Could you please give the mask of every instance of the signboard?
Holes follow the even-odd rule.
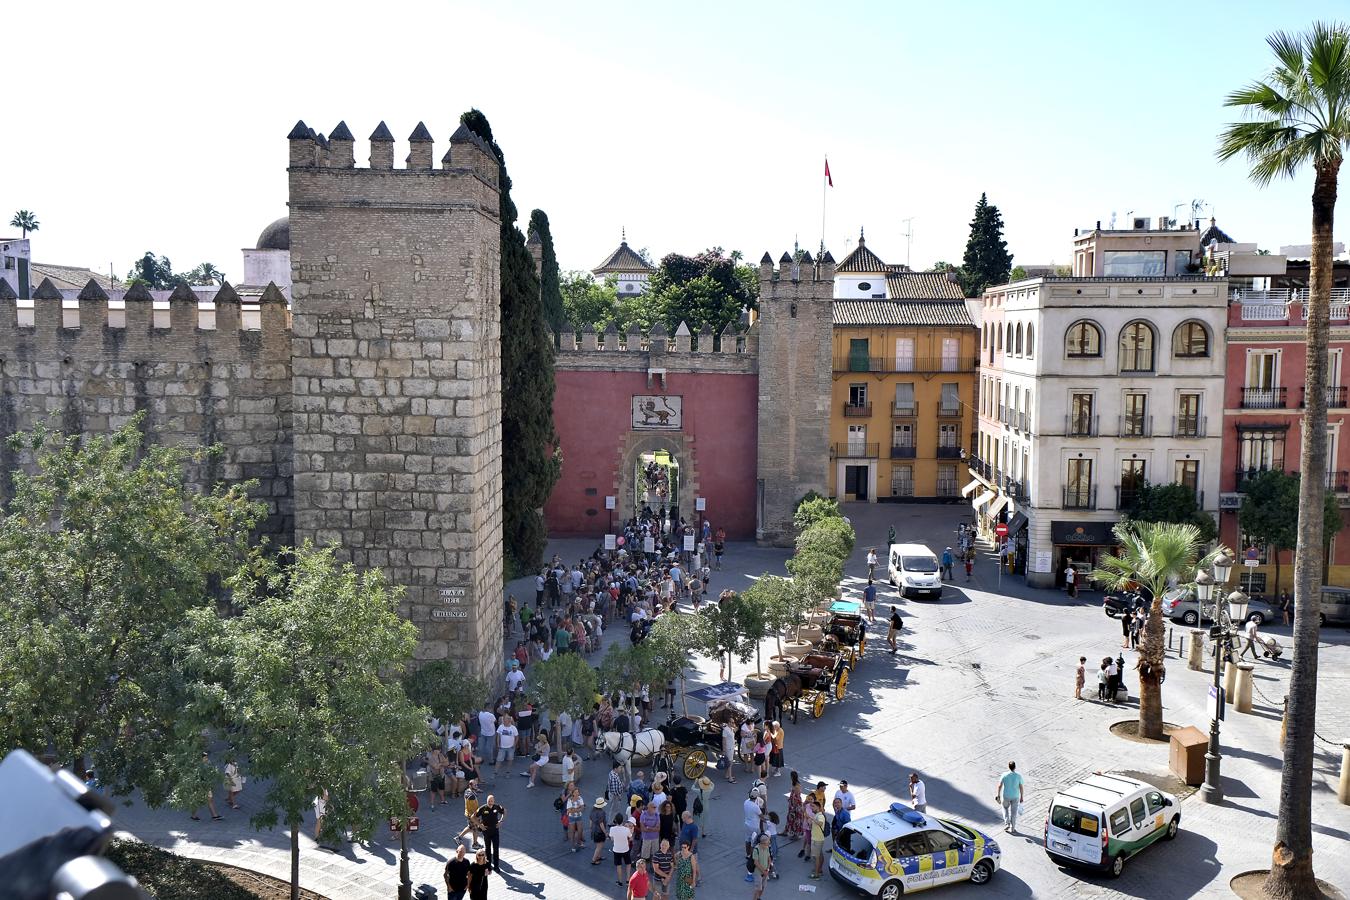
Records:
[[[605,496],[605,508],[608,510],[612,510],[616,508],[616,496]]]
[[[679,431],[682,427],[682,397],[661,395],[633,395],[631,427],[635,430]]]
[[[612,534],[605,534],[604,549],[608,550],[612,550],[616,549],[616,536]]]
[[[653,537],[648,536],[644,538],[643,545],[643,551],[646,553],[655,553],[655,542]]]
[[[1034,558],[1033,571],[1039,573],[1050,573],[1052,570],[1052,551],[1037,551]]]
[[[1008,533],[1008,526],[1004,523],[998,523],[994,529],[996,535],[1001,538],[1005,537]]]
[[[442,587],[439,591],[439,596],[442,603],[447,604],[463,604],[467,596],[467,588],[459,587]]]
[[[1051,543],[1058,545],[1112,546],[1117,541],[1111,531],[1111,522],[1077,521],[1051,521]]]
[[[692,552],[695,548],[695,537],[692,535],[683,535],[683,549],[687,552]]]
[[[695,502],[695,510],[701,512],[706,510],[706,498],[698,497]]]
[[[1212,684],[1209,688],[1209,697],[1220,702],[1216,702],[1216,708],[1218,712],[1218,719],[1222,722],[1225,718],[1225,710],[1226,700],[1221,700],[1224,696],[1224,688]]]
[[[1259,552],[1257,547],[1253,546],[1247,549],[1244,556],[1243,565],[1249,567],[1255,567],[1259,565]]]
[[[468,610],[461,608],[436,608],[431,611],[431,617],[434,619],[468,619]]]
[[[1241,508],[1244,494],[1239,493],[1221,493],[1219,496],[1219,510],[1237,510]]]

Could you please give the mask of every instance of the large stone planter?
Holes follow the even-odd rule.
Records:
[[[812,645],[808,642],[804,641],[798,641],[789,639],[783,642],[784,655],[799,659],[805,656],[812,649]]]
[[[763,699],[767,694],[769,688],[776,679],[777,675],[756,672],[749,674],[742,680],[747,689],[748,696],[755,699]]]
[[[811,644],[818,642],[823,636],[823,629],[818,625],[809,624],[800,628],[799,634],[801,641]]]
[[[548,763],[541,768],[538,775],[539,780],[550,786],[561,787],[563,783],[561,761],[561,754],[552,751]],[[584,762],[579,758],[574,771],[574,778],[578,784],[581,778]]]
[[[809,627],[814,626],[822,629],[830,621],[831,614],[822,611],[808,614],[806,618]]]
[[[788,656],[772,656],[768,666],[769,673],[775,677],[784,676],[788,673],[788,662],[793,658]]]

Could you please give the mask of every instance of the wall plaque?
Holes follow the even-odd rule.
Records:
[[[467,596],[467,588],[459,587],[442,587],[439,591],[439,596],[442,603],[458,605],[464,603]]]
[[[632,429],[637,430],[660,430],[679,431],[682,427],[682,397],[661,395],[633,395],[632,400]]]
[[[468,619],[468,610],[461,608],[455,608],[437,608],[431,610],[431,618],[436,619]]]

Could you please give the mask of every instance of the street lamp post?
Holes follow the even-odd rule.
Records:
[[[1205,602],[1212,599],[1214,604],[1210,635],[1214,641],[1213,683],[1212,692],[1215,703],[1210,729],[1208,747],[1205,759],[1205,781],[1201,788],[1202,799],[1210,803],[1220,803],[1223,799],[1221,779],[1220,720],[1223,713],[1224,700],[1221,679],[1231,628],[1227,613],[1223,608],[1222,586],[1230,576],[1234,561],[1224,553],[1213,561],[1213,575],[1203,570],[1196,574],[1196,591],[1199,611],[1203,614]],[[1238,590],[1228,596],[1230,610],[1237,610],[1236,615],[1239,621],[1245,613],[1246,596]]]

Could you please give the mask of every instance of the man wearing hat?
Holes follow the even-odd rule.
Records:
[[[591,837],[594,847],[593,857],[591,861],[591,865],[600,865],[602,861],[602,854],[607,832],[606,809],[608,805],[606,798],[600,797],[594,801],[589,817]]]
[[[508,694],[514,694],[522,691],[525,680],[525,676],[518,661],[513,659],[510,664],[509,670],[506,676],[506,685]]]
[[[663,803],[670,798],[666,791],[667,774],[664,772],[657,772],[653,780],[652,788],[650,798],[652,803],[654,803],[659,811]]]
[[[944,551],[941,558],[941,576],[943,580],[954,580],[953,570],[954,558],[952,549],[949,545]]]
[[[771,871],[770,837],[766,834],[760,834],[751,856],[754,870],[749,877],[753,884],[752,900],[759,900],[762,895]]]

